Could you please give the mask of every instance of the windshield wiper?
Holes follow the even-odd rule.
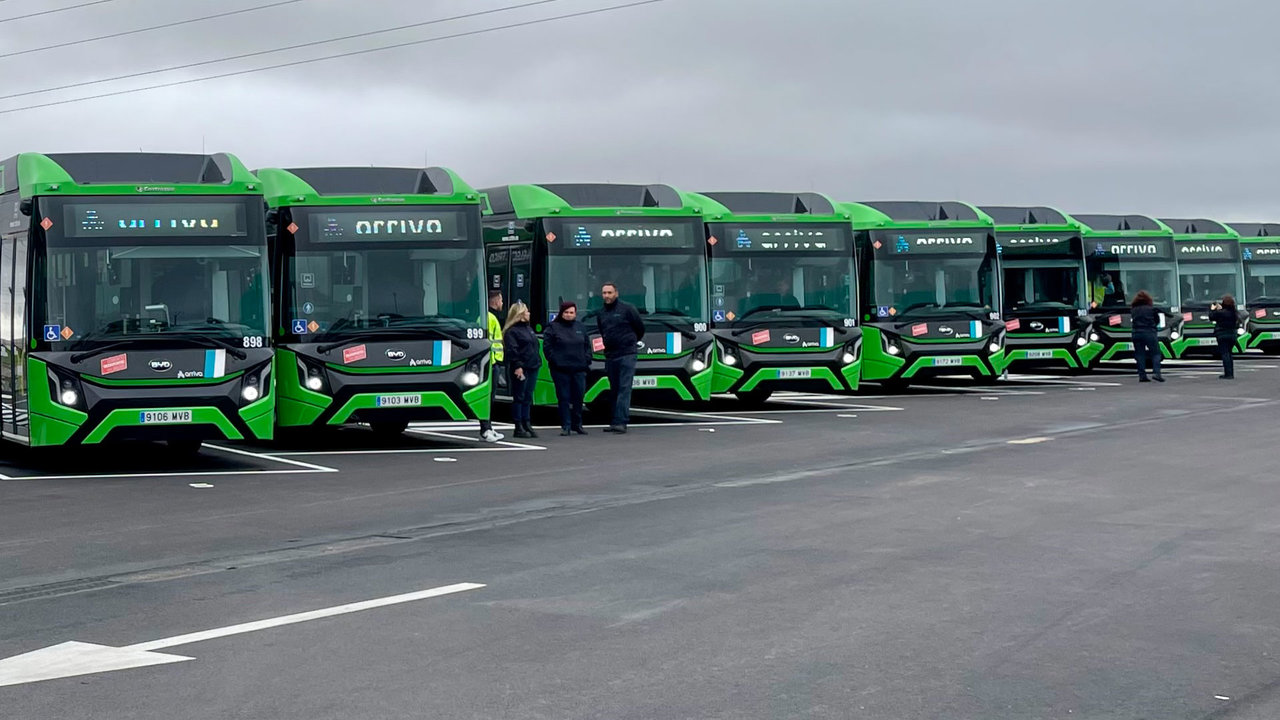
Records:
[[[642,320],[647,321],[651,321],[661,325],[669,329],[679,333],[684,337],[688,339],[693,340],[697,338],[696,334],[686,329],[682,328],[672,321],[657,317],[652,314],[642,314]]]
[[[134,335],[126,339],[117,340],[98,347],[74,354],[70,358],[71,363],[76,364],[90,357],[113,350],[131,347],[135,347],[138,341],[153,342],[157,340],[173,339],[205,346],[211,346],[224,349],[238,359],[247,359],[247,354],[230,340],[200,333],[196,331],[170,331],[163,333],[154,333]],[[87,338],[83,338],[78,342],[83,342]]]
[[[317,347],[317,353],[326,354],[337,348],[357,340],[376,339],[395,336],[399,337],[425,335],[451,341],[465,350],[471,349],[470,343],[463,338],[440,328],[432,328],[385,327],[381,328],[369,328],[349,333],[340,340]],[[332,333],[326,333],[327,337]]]
[[[156,336],[160,339],[177,339],[213,347],[224,349],[236,358],[242,360],[247,358],[247,354],[230,339],[209,334],[193,329],[185,330],[172,330]]]
[[[77,364],[88,358],[101,353],[130,346],[134,344],[132,340],[120,340],[108,343],[93,349],[71,355],[70,360],[71,364]],[[83,338],[79,343],[85,340]]]
[[[818,305],[809,305],[807,306],[770,306],[766,308],[756,308],[746,314],[736,322],[740,322],[760,310],[779,313],[791,313],[798,317],[815,320],[843,334],[848,334],[848,329],[830,319],[822,317],[819,313],[823,312],[839,314],[828,306]],[[769,320],[764,318],[735,329],[730,335],[737,337],[754,328],[765,323]]]

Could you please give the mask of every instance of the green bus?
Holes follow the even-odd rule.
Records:
[[[1248,348],[1257,349],[1268,355],[1280,355],[1280,223],[1231,223],[1229,227],[1239,235],[1246,302],[1238,302],[1238,307],[1244,308],[1247,317],[1245,343]]]
[[[1092,330],[1089,323],[1086,272],[1081,226],[1063,212],[1047,207],[982,206],[981,210],[995,220],[1001,278],[1002,317],[1006,325],[1006,367],[1084,369],[1102,350],[1102,344],[1089,340]]]
[[[1133,357],[1130,305],[1134,294],[1143,289],[1150,293],[1160,314],[1159,341],[1163,357],[1174,357],[1171,343],[1180,339],[1183,320],[1180,309],[1177,269],[1172,230],[1154,218],[1138,215],[1076,215],[1072,217],[1082,225],[1085,249],[1090,313],[1087,320],[1092,326],[1088,340],[1102,344],[1102,351],[1091,361],[1090,368],[1107,361]]]
[[[267,259],[263,198],[259,182],[236,158],[225,154],[81,153],[57,154],[24,153],[0,162],[0,295],[0,371],[3,393],[2,436],[29,446],[86,445],[129,440],[166,440],[175,451],[195,453],[204,440],[270,439],[273,434],[275,398],[268,331]]]
[[[480,194],[445,168],[347,167],[258,170],[270,211],[267,216],[272,262],[274,312],[273,325],[278,367],[278,422],[281,428],[366,424],[376,433],[395,437],[414,421],[488,419],[490,410],[490,368],[485,311]]]
[[[974,206],[958,202],[891,202],[844,203],[854,225],[862,314],[863,349],[862,378],[897,386],[941,375],[968,375],[981,380],[993,380],[1003,373],[1005,360],[1005,326],[998,313],[997,251],[993,220]]]
[[[1173,230],[1180,288],[1179,294],[1183,320],[1181,337],[1171,343],[1173,355],[1180,358],[1192,355],[1219,355],[1213,325],[1209,318],[1211,305],[1227,294],[1233,295],[1241,309],[1247,305],[1240,254],[1239,233],[1222,224],[1208,219],[1170,219],[1160,218],[1161,222]],[[1244,311],[1240,310],[1241,319],[1236,331],[1241,353],[1247,345]]]
[[[831,199],[815,193],[711,192],[691,195],[692,201],[703,211],[710,259],[711,327],[716,340],[712,385],[712,393],[731,393],[749,402],[763,402],[777,389],[851,393],[858,388],[862,333],[856,326],[856,278],[853,251],[853,234],[849,213],[837,210]]]
[[[563,300],[575,301],[596,350],[592,369],[588,372],[586,402],[597,404],[609,387],[604,368],[603,345],[595,328],[594,314],[604,306],[599,292],[606,281],[616,283],[620,298],[636,306],[647,330],[638,350],[633,399],[704,401],[710,399],[713,343],[709,328],[705,235],[701,215],[677,189],[664,185],[590,184],[521,184],[483,189],[488,206],[484,219],[488,289],[502,291],[508,309],[515,300],[529,305],[536,333],[553,318]],[[555,405],[554,387],[546,364],[535,385],[534,402],[540,405]],[[501,383],[497,394],[509,396]]]

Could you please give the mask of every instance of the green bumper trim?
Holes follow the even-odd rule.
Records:
[[[936,356],[918,357],[907,370],[901,374],[903,378],[912,378],[920,371],[927,368],[944,367],[949,369],[964,368],[977,368],[981,375],[988,376],[992,374],[980,356],[972,355],[964,355],[956,356],[952,355],[943,357],[959,357],[960,365],[937,366],[933,364]],[[999,358],[993,356],[992,363],[998,367]]]
[[[1259,331],[1246,336],[1248,340],[1247,348],[1256,348],[1265,342],[1275,342],[1280,341],[1280,331]]]
[[[329,425],[343,425],[356,411],[377,408],[377,396],[385,394],[404,395],[419,394],[422,398],[421,406],[410,406],[426,408],[434,407],[444,409],[453,421],[467,420],[466,415],[444,391],[420,391],[416,393],[408,392],[380,393],[364,393],[355,395],[340,408],[328,422]]]
[[[1075,369],[1081,367],[1068,349],[1059,348],[1049,349],[1050,355],[1046,357],[1030,358],[1029,354],[1037,349],[1029,348],[1026,349],[1015,349],[1007,351],[1004,365],[1002,369],[1006,369],[1019,361],[1031,361],[1042,362],[1048,360],[1064,362],[1069,368]]]
[[[725,365],[718,356],[713,361],[712,365],[713,375],[710,391],[714,394],[721,394],[730,392],[732,387],[743,377],[744,371],[737,367]]]
[[[633,392],[637,390],[652,390],[663,389],[675,391],[679,396],[683,400],[692,402],[695,398],[686,386],[678,377],[671,375],[642,375],[637,374],[635,378],[656,378],[657,386],[638,388],[633,385]],[[610,388],[607,377],[601,377],[587,390],[584,400],[590,402],[596,399]],[[709,387],[710,369],[698,374],[700,376],[705,375]]]
[[[752,376],[740,389],[741,392],[749,392],[763,382],[780,380],[779,376],[782,368],[765,367],[758,370]],[[811,372],[811,377],[806,379],[819,380],[825,380],[834,391],[842,391],[846,389],[842,384],[836,374],[828,368],[819,366],[808,368]]]
[[[239,440],[244,439],[242,435],[218,408],[206,407],[184,408],[178,405],[172,408],[160,407],[139,409],[133,408],[113,410],[85,439],[83,444],[96,444],[102,442],[112,430],[118,427],[141,426],[139,414],[144,411],[172,409],[190,409],[192,413],[192,422],[183,425],[212,425],[218,428],[224,437],[231,440]]]
[[[1079,358],[1082,367],[1087,368],[1093,365],[1096,359],[1103,351],[1104,347],[1102,343],[1090,341],[1083,347],[1078,348],[1075,355]]]
[[[270,440],[274,437],[275,414],[275,399],[273,394],[267,396],[239,410],[239,414],[257,440]]]
[[[487,420],[491,419],[492,378],[463,393],[464,400],[470,408],[472,416],[479,420]]]
[[[1111,361],[1115,355],[1124,352],[1133,352],[1133,343],[1127,342],[1119,342],[1107,347],[1097,362],[1102,362]]]

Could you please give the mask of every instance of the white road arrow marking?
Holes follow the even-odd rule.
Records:
[[[122,647],[116,647],[71,641],[0,660],[0,686],[15,685],[68,677],[193,660],[192,657],[154,652],[161,649],[340,615],[482,588],[483,584],[459,583],[426,590],[364,601],[176,636]]]

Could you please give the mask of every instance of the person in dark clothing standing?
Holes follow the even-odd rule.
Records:
[[[1237,339],[1237,330],[1239,319],[1236,303],[1232,295],[1226,293],[1219,303],[1211,305],[1210,319],[1215,325],[1214,332],[1223,366],[1223,374],[1220,379],[1234,379],[1234,361],[1233,354]]]
[[[582,419],[586,377],[591,361],[591,350],[585,327],[577,318],[577,305],[571,301],[563,301],[555,320],[546,327],[543,336],[543,348],[555,387],[561,422],[561,437],[573,434],[586,435]]]
[[[511,307],[504,328],[504,351],[506,363],[511,375],[512,414],[516,438],[537,438],[531,424],[531,413],[533,393],[538,373],[542,363],[537,337],[530,324],[530,311],[524,303],[514,302]]]
[[[1158,382],[1164,382],[1161,372],[1161,351],[1157,335],[1160,319],[1159,314],[1154,305],[1152,296],[1145,289],[1135,295],[1131,308],[1131,324],[1134,353],[1138,368],[1139,382],[1150,382],[1146,371],[1149,363],[1152,369],[1152,378]]]
[[[602,287],[603,308],[596,315],[597,327],[603,340],[606,359],[606,372],[609,382],[613,410],[612,423],[604,432],[625,433],[629,418],[631,393],[637,358],[637,347],[645,332],[644,324],[635,306],[618,299],[618,287],[613,282],[605,282]]]

